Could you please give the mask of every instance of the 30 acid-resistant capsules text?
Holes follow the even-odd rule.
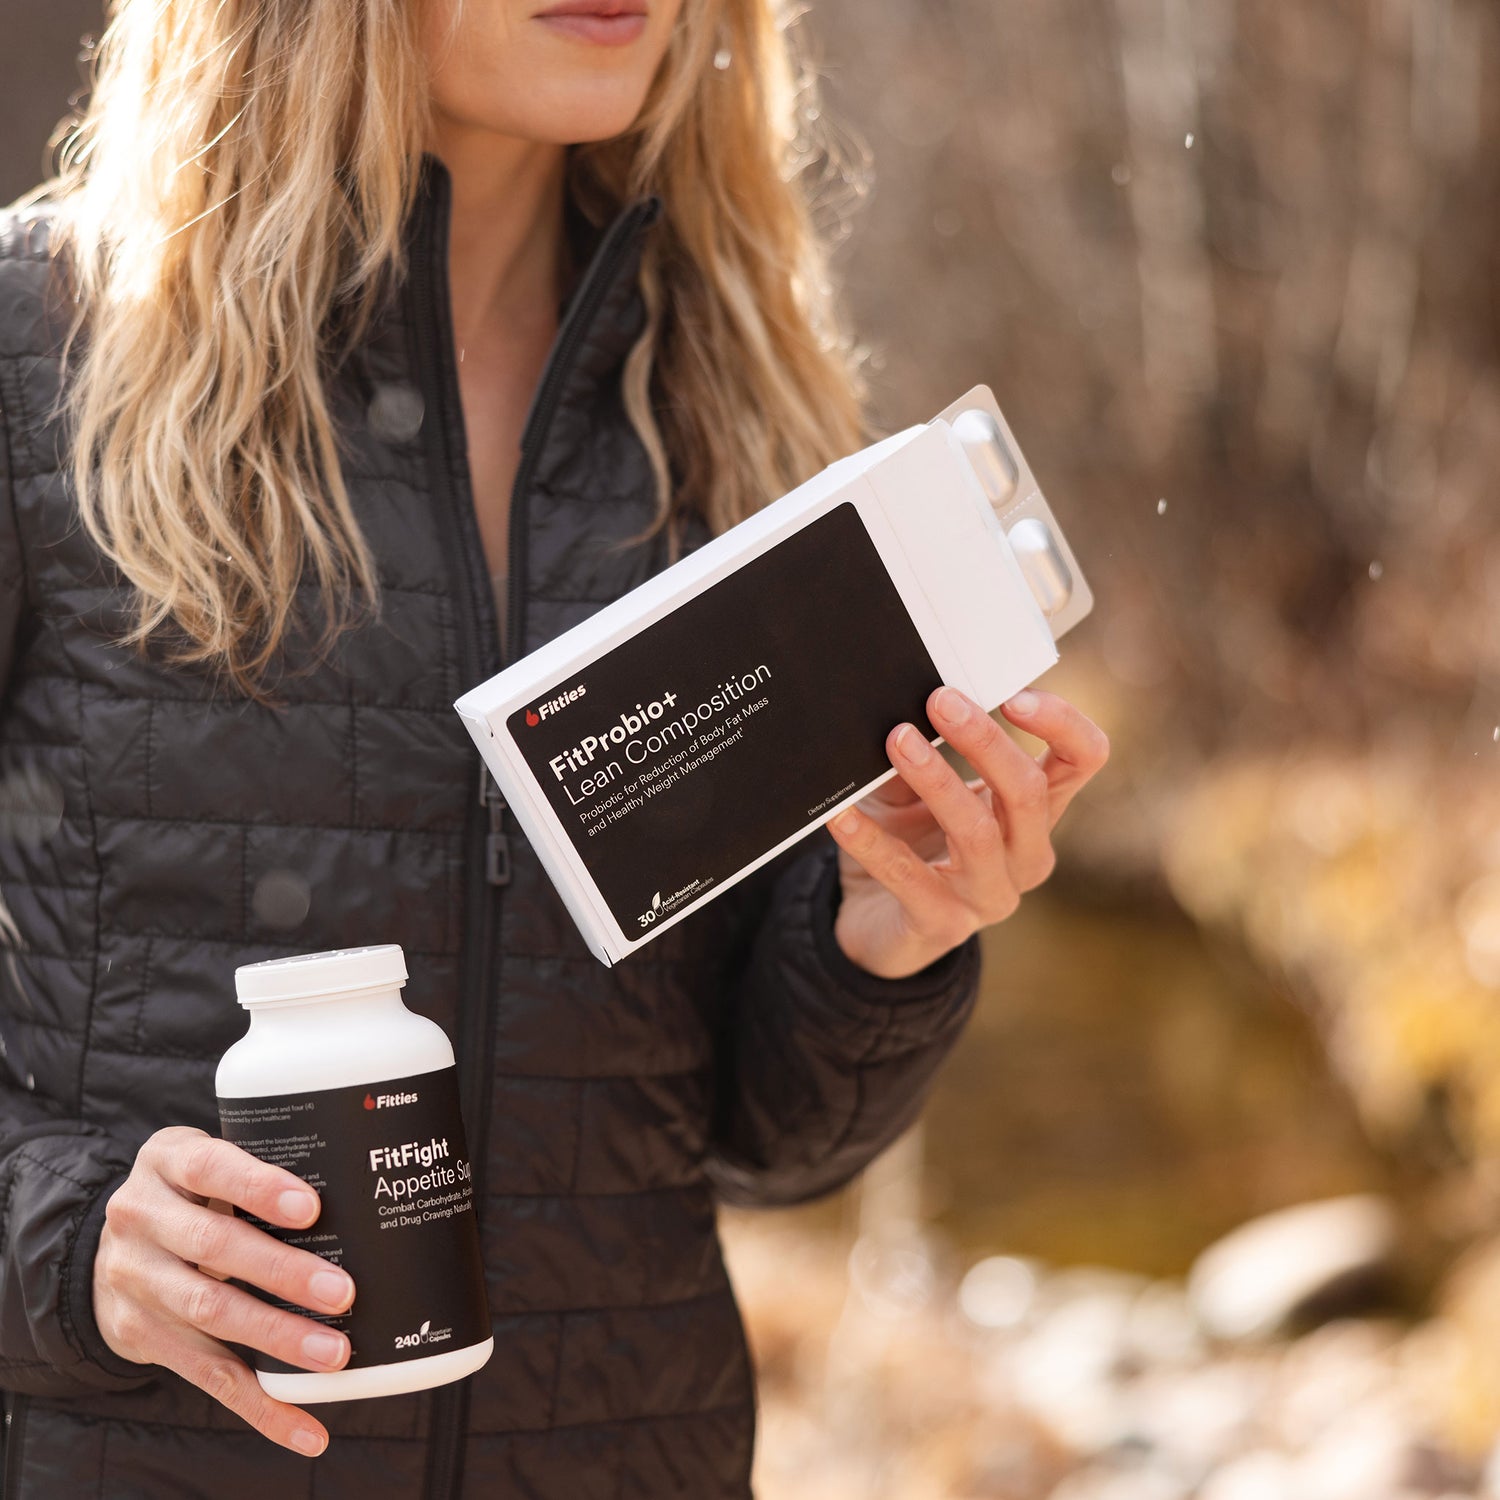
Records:
[[[399,945],[330,951],[245,966],[236,971],[237,995],[252,1017],[249,1031],[222,1058],[215,1080],[224,1139],[305,1179],[321,1196],[320,1214],[310,1229],[292,1230],[254,1221],[278,1240],[316,1253],[347,1270],[357,1287],[353,1308],[331,1318],[290,1307],[346,1333],[353,1351],[343,1370],[307,1372],[254,1351],[258,1380],[272,1397],[297,1404],[396,1394],[457,1381],[482,1366],[493,1351],[470,1164],[460,1115],[454,1051],[440,1026],[406,1009],[399,992],[409,977]]]

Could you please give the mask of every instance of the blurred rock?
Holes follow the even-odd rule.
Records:
[[[1278,1362],[1265,1413],[1266,1433],[1293,1451],[1308,1448],[1355,1410],[1387,1400],[1397,1381],[1397,1358],[1402,1331],[1394,1325],[1364,1321],[1342,1320],[1321,1327],[1291,1345]]]
[[[1284,1328],[1291,1320],[1315,1307],[1332,1307],[1340,1298],[1361,1296],[1391,1267],[1397,1246],[1398,1219],[1390,1203],[1373,1195],[1356,1195],[1277,1211],[1244,1225],[1203,1252],[1189,1276],[1189,1297],[1206,1331],[1227,1341],[1263,1337]]]
[[[1052,1430],[1077,1453],[1099,1452],[1128,1438],[1132,1419],[1120,1385],[1128,1370],[1128,1331],[1132,1305],[1140,1290],[1139,1279],[1090,1270],[1056,1275],[1043,1287],[1034,1324],[1018,1342],[1010,1365],[1017,1401]]]
[[[1197,1369],[1147,1370],[1129,1392],[1133,1430],[1166,1467],[1196,1487],[1225,1456],[1249,1446],[1255,1434],[1262,1402],[1270,1381],[1270,1371],[1259,1362],[1232,1358]]]
[[[914,1235],[844,1253],[839,1235],[804,1212],[780,1221],[726,1214],[728,1256],[761,1367],[762,1434],[755,1490],[762,1500],[1478,1500],[1500,1500],[1500,1456],[1482,1482],[1483,1456],[1456,1449],[1440,1419],[1453,1376],[1456,1335],[1445,1319],[1408,1326],[1393,1319],[1340,1320],[1291,1339],[1270,1337],[1248,1344],[1208,1344],[1199,1334],[1182,1287],[1094,1266],[1061,1270],[1002,1256],[983,1259],[961,1279],[948,1274],[941,1242]],[[1474,1294],[1488,1303],[1487,1282],[1474,1271]]]
[[[1135,1471],[1087,1470],[1071,1476],[1053,1491],[1050,1500],[1188,1500],[1189,1488],[1170,1474],[1150,1468]]]
[[[1196,1500],[1296,1500],[1294,1463],[1287,1455],[1278,1452],[1256,1450],[1231,1459],[1213,1473],[1199,1489]]]
[[[1327,1433],[1298,1461],[1293,1491],[1299,1500],[1374,1500],[1406,1491],[1406,1480],[1412,1465],[1415,1438],[1401,1423],[1399,1410],[1368,1413]]]
[[[1144,1288],[1131,1305],[1125,1330],[1126,1344],[1131,1357],[1145,1365],[1169,1365],[1194,1363],[1203,1357],[1206,1347],[1190,1301],[1180,1284],[1159,1280]]]
[[[998,1256],[984,1259],[972,1267],[962,1281],[959,1292],[960,1308],[967,1319],[978,1327],[989,1329],[1012,1329],[1024,1323],[1031,1313],[1037,1293],[1037,1270],[1034,1263],[1014,1257]]]
[[[1423,1495],[1472,1494],[1482,1478],[1478,1464],[1468,1461],[1428,1439],[1418,1438],[1408,1445],[1405,1455],[1403,1479],[1408,1489]]]

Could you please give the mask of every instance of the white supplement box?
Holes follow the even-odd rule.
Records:
[[[606,965],[616,963],[895,774],[884,747],[889,730],[905,719],[939,743],[924,706],[933,688],[951,683],[991,711],[1056,663],[1056,639],[1091,610],[1092,595],[989,389],[980,385],[940,414],[839,461],[458,699],[455,706],[592,952]]]

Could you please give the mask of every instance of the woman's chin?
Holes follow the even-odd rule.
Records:
[[[437,115],[470,128],[538,143],[569,145],[608,139],[624,134],[638,117],[650,84],[625,75],[625,70],[573,65],[564,71],[553,61],[544,71],[550,75],[544,99],[534,99],[527,110],[489,108],[493,100],[514,98],[507,89],[498,86],[483,97],[448,98],[436,96]],[[601,52],[607,49],[575,49]]]

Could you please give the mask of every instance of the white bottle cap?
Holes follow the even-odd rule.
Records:
[[[234,973],[239,1004],[249,1007],[257,1004],[326,998],[373,989],[399,988],[409,979],[402,949],[399,943],[328,951],[266,961],[238,967]]]

